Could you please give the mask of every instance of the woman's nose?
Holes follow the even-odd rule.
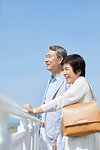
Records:
[[[65,77],[66,75],[66,71],[64,69],[63,72],[62,72]]]
[[[62,75],[65,75],[65,71],[61,72],[64,74]]]

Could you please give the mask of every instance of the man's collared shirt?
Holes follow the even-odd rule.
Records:
[[[52,75],[51,75],[49,80],[48,83],[47,88],[45,93],[44,102],[45,103],[49,102],[51,99],[50,99],[53,93],[54,88],[55,88],[57,83],[60,79],[60,78],[62,75],[62,73],[60,74],[56,77],[54,79]],[[45,112],[44,114],[43,112],[41,121],[44,122],[45,122]]]

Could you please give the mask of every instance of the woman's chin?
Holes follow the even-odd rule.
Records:
[[[67,84],[71,84],[70,81],[66,80],[67,82]]]

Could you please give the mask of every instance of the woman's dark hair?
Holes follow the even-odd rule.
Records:
[[[77,74],[77,71],[81,71],[81,72],[80,76],[84,76],[85,78],[85,67],[86,65],[84,60],[80,55],[76,54],[72,54],[72,55],[67,56],[64,61],[63,64],[67,63],[71,65],[70,66],[73,68],[74,73]]]

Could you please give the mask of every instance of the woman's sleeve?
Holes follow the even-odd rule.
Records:
[[[64,106],[75,103],[79,101],[80,101],[80,100],[83,96],[86,90],[85,91],[85,87],[86,83],[78,79],[67,91],[60,96],[52,100],[46,104],[42,105],[41,106],[44,112],[50,112],[55,111],[60,109]]]

